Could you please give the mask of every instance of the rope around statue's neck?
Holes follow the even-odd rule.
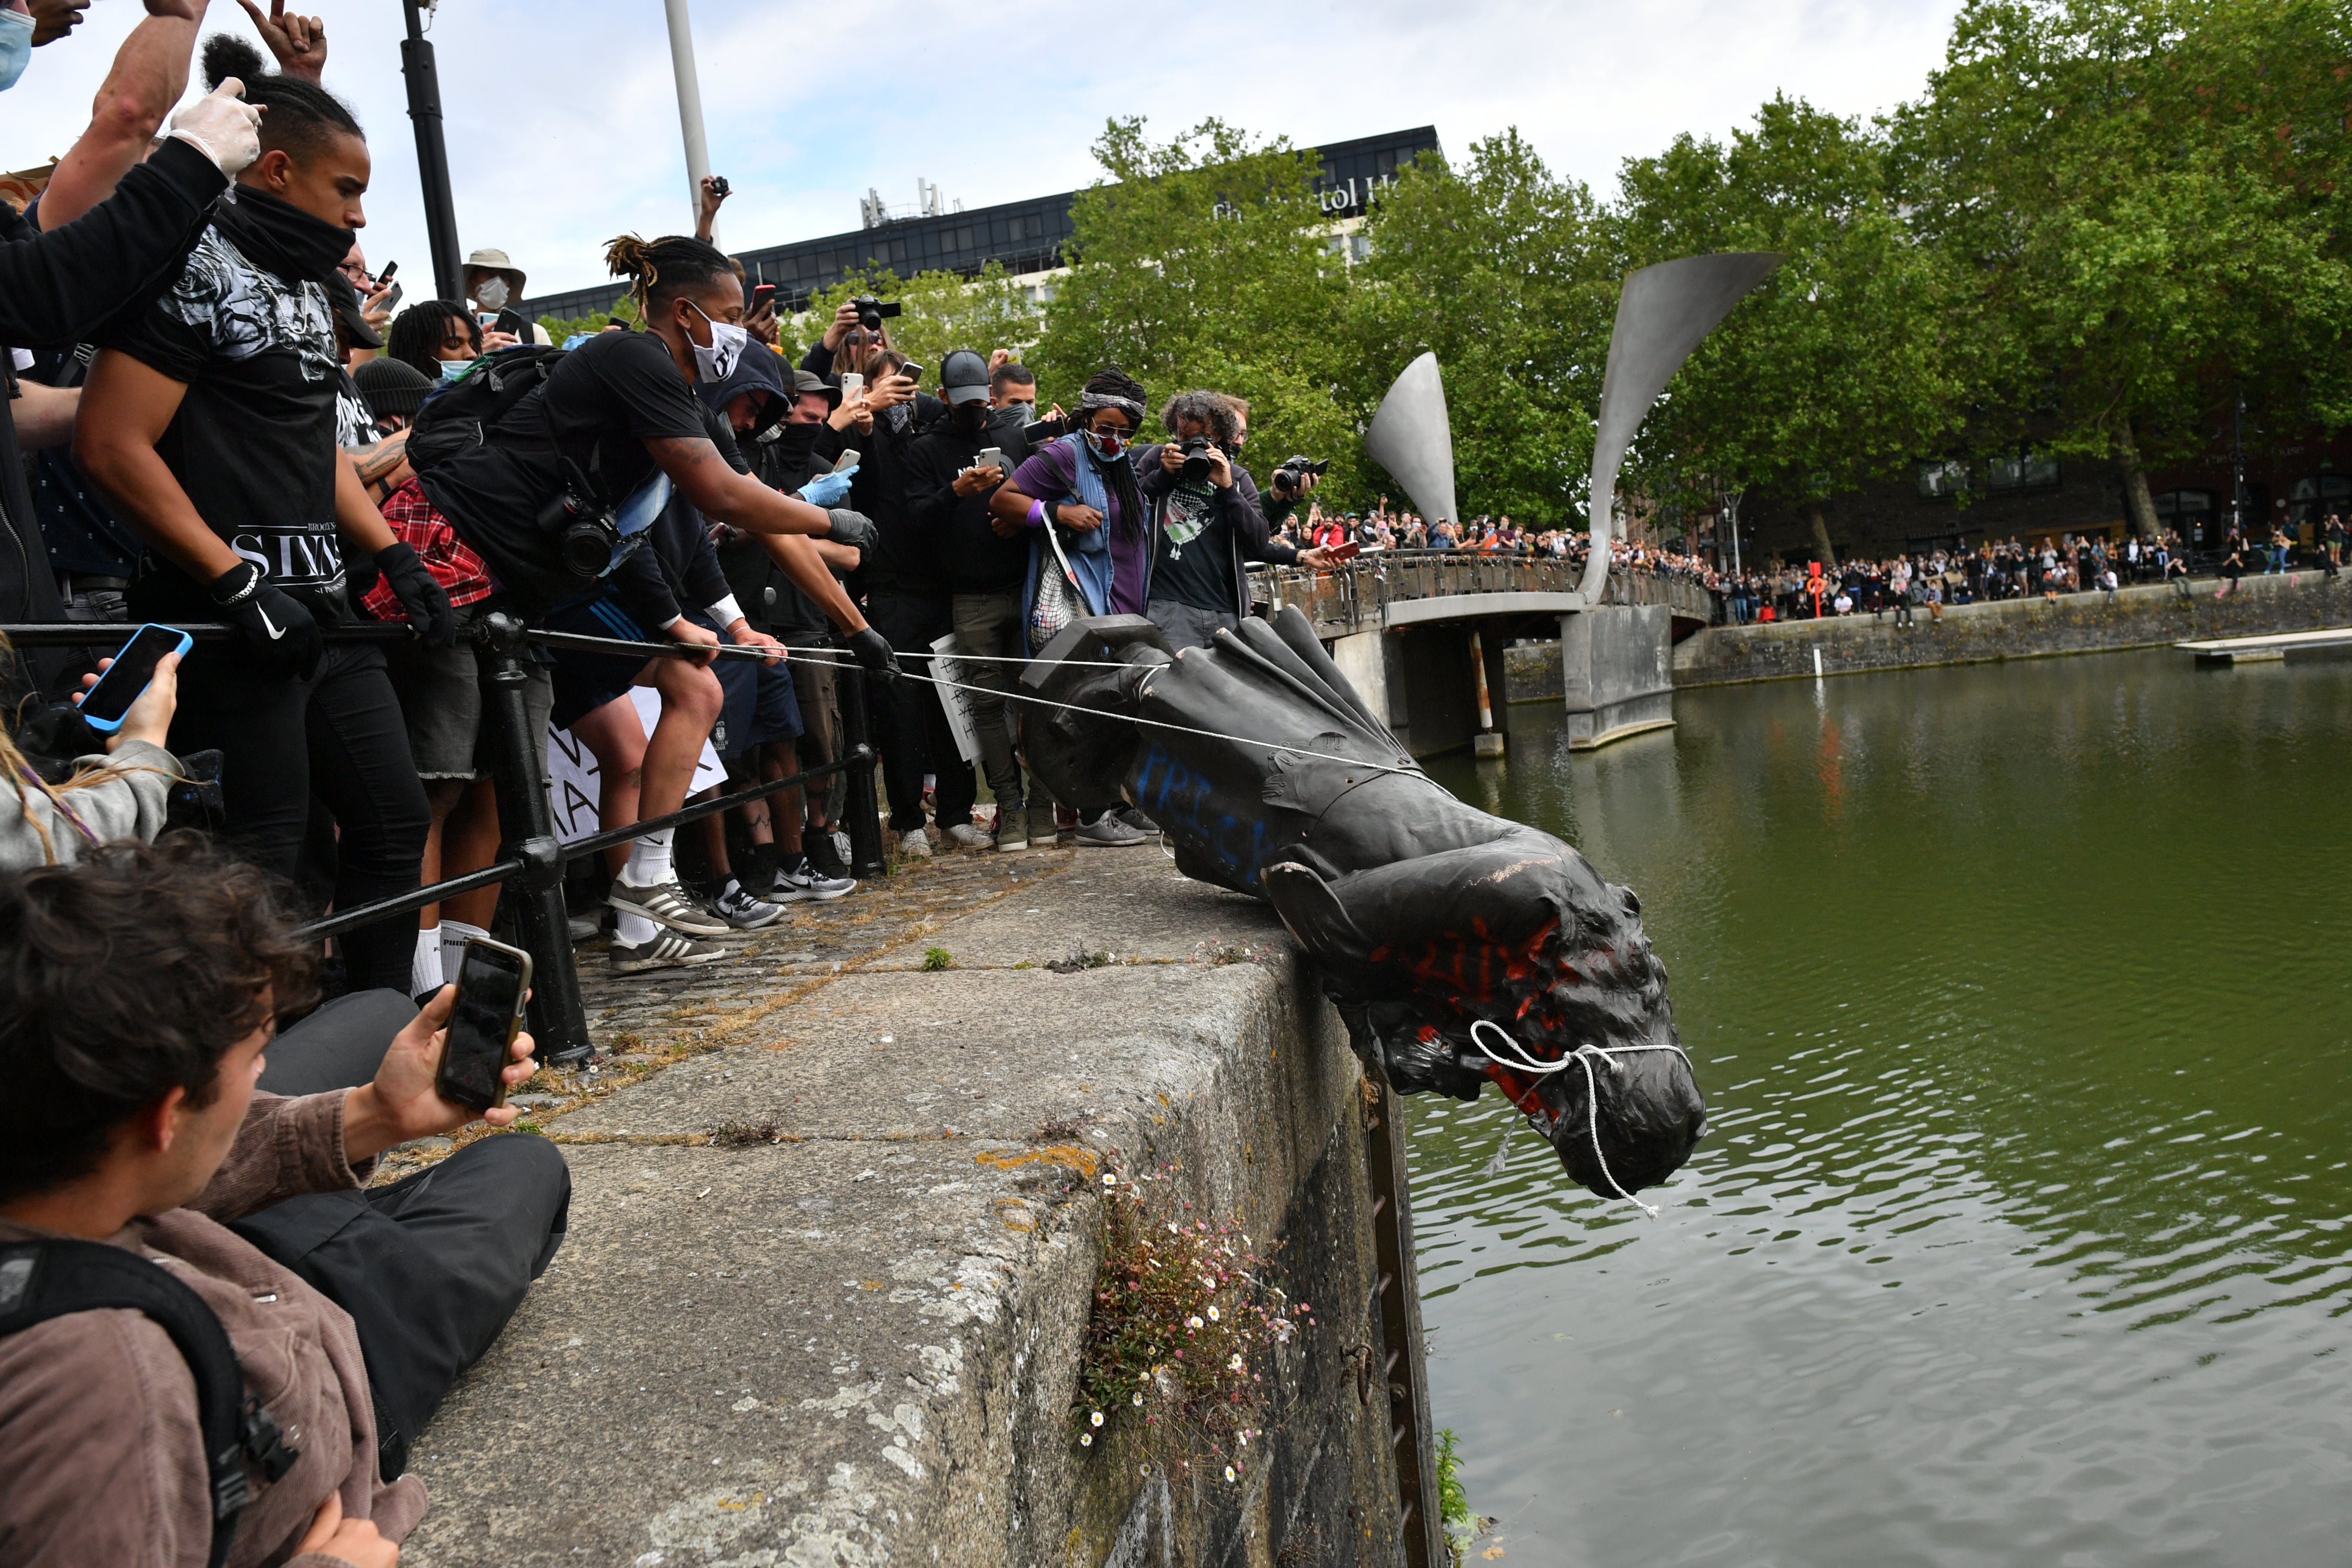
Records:
[[[1659,1217],[1660,1208],[1644,1203],[1622,1187],[1608,1168],[1597,1128],[1598,1092],[1592,1060],[1596,1057],[1612,1071],[1622,1074],[1622,1069],[1613,1058],[1618,1055],[1649,1051],[1671,1051],[1690,1062],[1686,1053],[1675,1044],[1651,1044],[1608,1047],[1587,1042],[1556,1063],[1534,1061],[1507,1032],[1487,1019],[1478,1019],[1471,1025],[1472,1043],[1492,1062],[1512,1070],[1541,1078],[1563,1071],[1572,1065],[1581,1065],[1588,1081],[1588,1132],[1602,1175],[1618,1196],[1631,1203],[1654,1220]],[[1478,1033],[1481,1028],[1493,1029],[1511,1054],[1509,1058],[1498,1056],[1487,1047]]]

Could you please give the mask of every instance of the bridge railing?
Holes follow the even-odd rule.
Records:
[[[1255,597],[1276,605],[1295,605],[1328,637],[1384,625],[1384,607],[1392,602],[1495,593],[1570,593],[1578,591],[1583,564],[1560,558],[1456,551],[1381,551],[1329,569],[1260,564],[1249,567]],[[1712,622],[1717,618],[1717,595],[1696,582],[1663,574],[1612,572],[1604,601],[1614,604],[1664,604],[1680,615]]]

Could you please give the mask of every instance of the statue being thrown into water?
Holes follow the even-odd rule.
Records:
[[[1063,801],[1129,801],[1162,828],[1184,874],[1267,901],[1317,963],[1360,1059],[1401,1092],[1439,1092],[1472,1100],[1491,1079],[1551,1142],[1571,1178],[1602,1196],[1624,1196],[1664,1181],[1686,1161],[1703,1131],[1706,1107],[1673,1025],[1663,966],[1651,952],[1633,891],[1606,883],[1577,850],[1555,837],[1470,807],[1426,776],[1337,668],[1293,606],[1176,657],[1146,618],[1111,616],[1076,622],[1036,657],[1022,679],[1024,694],[1066,707],[1024,706],[1025,750],[1035,773]]]

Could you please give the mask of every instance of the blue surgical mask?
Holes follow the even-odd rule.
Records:
[[[445,384],[457,382],[472,370],[478,362],[473,360],[441,361],[441,379]]]
[[[15,86],[26,68],[30,58],[35,24],[30,15],[12,10],[0,11],[0,91]]]

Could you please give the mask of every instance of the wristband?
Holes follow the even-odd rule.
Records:
[[[1028,521],[1032,526],[1042,526],[1046,521],[1045,503],[1041,500],[1034,500],[1028,514]]]
[[[732,626],[735,621],[746,619],[735,595],[730,593],[719,601],[708,606],[708,611],[722,628]]]
[[[264,580],[264,573],[259,564],[250,561],[242,561],[238,563],[248,568],[249,574],[244,584],[235,592],[224,597],[219,591],[219,580],[216,579],[212,590],[212,596],[217,607],[229,608],[254,595]],[[225,573],[221,575],[225,578],[230,574]]]

